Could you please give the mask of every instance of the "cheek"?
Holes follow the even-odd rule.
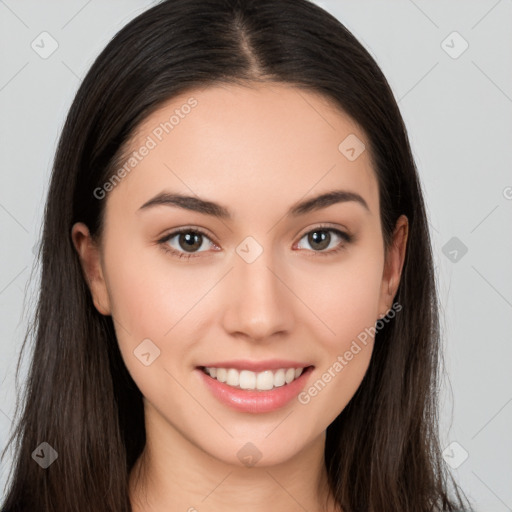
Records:
[[[132,248],[126,252],[127,256],[109,266],[108,283],[113,313],[119,321],[134,338],[151,337],[162,339],[187,313],[193,306],[199,302],[207,287],[204,274],[184,265],[169,264],[163,251],[157,247],[144,248]]]
[[[162,390],[169,386],[169,375],[161,372],[154,372],[156,368],[162,367],[174,373],[177,360],[183,362],[187,358],[190,347],[194,342],[194,332],[187,331],[190,327],[190,320],[195,314],[194,306],[198,304],[210,285],[210,280],[201,281],[199,273],[192,268],[186,270],[184,265],[170,264],[165,254],[160,248],[139,246],[120,236],[112,235],[111,242],[105,255],[106,276],[117,339],[122,356],[130,373],[142,392],[149,391],[146,387],[154,385]]]
[[[181,373],[188,360],[190,350],[196,335],[192,320],[198,308],[194,308],[211,285],[210,281],[201,283],[197,271],[184,270],[184,266],[166,264],[165,254],[156,248],[143,248],[139,251],[133,248],[126,252],[129,256],[117,260],[118,263],[109,267],[108,282],[117,339],[122,358],[131,376],[144,396],[150,398],[151,403],[163,410],[167,402],[173,401],[181,407],[185,407],[185,403],[180,403],[179,398],[185,396],[178,382],[183,381]]]
[[[382,274],[382,262],[378,252],[375,248],[375,253],[371,250],[354,252],[343,262],[335,266],[318,266],[318,271],[303,277],[303,283],[299,286],[308,291],[307,296],[307,304],[317,317],[323,321],[325,327],[317,331],[322,337],[330,351],[335,350],[343,350],[359,333],[374,325],[378,317],[378,312]]]
[[[363,251],[359,251],[336,268],[334,279],[332,269],[323,269],[308,278],[307,289],[312,291],[308,296],[308,305],[323,322],[323,327],[319,330],[317,320],[314,339],[324,356],[313,378],[298,399],[300,406],[306,408],[315,420],[314,429],[323,428],[332,422],[348,403],[361,384],[371,358],[379,303],[383,259],[377,247]]]
[[[362,343],[357,341],[349,346],[346,351],[340,351],[332,357],[327,359],[325,365],[317,368],[314,376],[297,398],[297,407],[301,409],[304,417],[311,418],[312,423],[309,427],[313,433],[326,429],[345,408],[360,386],[366,372],[371,357],[373,346],[373,342]]]
[[[305,407],[304,411],[313,419],[312,430],[325,429],[344,409],[360,386],[369,365],[374,345],[375,323],[377,319],[377,310],[379,283],[375,276],[368,273],[359,274],[354,272],[341,281],[324,289],[323,294],[316,296],[319,315],[329,328],[318,330],[314,341],[322,356],[312,378],[304,390],[298,397],[299,407]]]

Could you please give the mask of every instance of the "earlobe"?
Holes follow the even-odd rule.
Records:
[[[110,302],[103,272],[100,255],[100,250],[97,244],[91,237],[88,227],[83,223],[80,222],[73,225],[71,232],[71,237],[75,248],[79,257],[84,277],[90,290],[95,307],[102,315],[110,315],[111,311]]]
[[[390,296],[394,295],[393,278],[391,277],[388,282],[388,293]]]

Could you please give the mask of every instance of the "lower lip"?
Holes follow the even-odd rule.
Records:
[[[213,378],[208,375],[201,369],[196,369],[199,373],[203,381],[213,394],[219,401],[239,411],[253,413],[261,413],[274,411],[283,407],[293,400],[302,390],[313,368],[311,365],[296,379],[290,383],[267,391],[244,390],[232,387]]]

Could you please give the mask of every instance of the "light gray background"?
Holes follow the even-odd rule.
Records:
[[[452,1],[367,1],[326,0],[319,3],[348,27],[377,60],[393,89],[408,128],[429,211],[442,307],[446,366],[450,380],[445,381],[442,405],[442,437],[446,463],[456,467],[454,475],[481,512],[512,512],[512,346],[510,333],[512,329],[512,0]],[[64,118],[81,80],[100,51],[123,25],[155,2],[132,0],[101,2],[97,0],[39,1],[0,0],[0,120],[1,145],[0,206],[1,265],[0,270],[0,449],[4,447],[10,430],[15,401],[14,373],[23,335],[35,298],[34,286],[28,287],[53,155]],[[30,45],[45,30],[58,42],[58,48],[47,60],[40,57]],[[10,466],[9,458],[0,468],[0,490],[4,487]],[[470,47],[455,59],[465,42],[451,34],[456,30]]]

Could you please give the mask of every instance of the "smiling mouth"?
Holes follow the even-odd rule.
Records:
[[[268,391],[290,384],[297,379],[312,366],[293,368],[282,368],[274,370],[266,370],[258,372],[254,372],[249,370],[240,370],[233,368],[226,368],[206,367],[202,366],[198,368],[210,377],[235,389],[243,390]]]

